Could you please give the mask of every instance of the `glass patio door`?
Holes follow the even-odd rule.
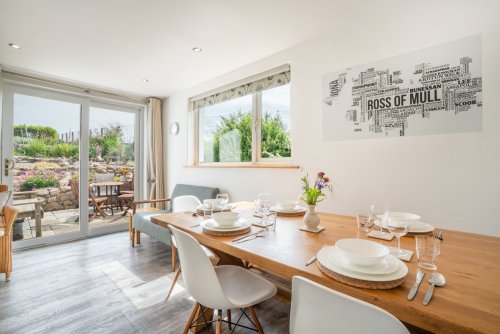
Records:
[[[12,202],[19,210],[19,215],[14,227],[14,248],[21,248],[64,241],[93,235],[125,230],[129,227],[126,211],[130,206],[140,187],[138,161],[145,160],[135,158],[139,145],[140,107],[131,107],[118,104],[105,104],[86,98],[29,87],[5,84],[3,90],[1,137],[1,172],[0,183],[8,184],[14,195]]]
[[[127,212],[134,200],[136,185],[136,139],[138,110],[121,106],[98,103],[91,103],[89,110],[89,171],[89,232],[93,234],[101,232],[127,228],[129,219]]]

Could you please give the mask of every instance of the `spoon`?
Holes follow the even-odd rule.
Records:
[[[434,289],[434,286],[438,286],[441,287],[445,285],[445,280],[444,276],[440,273],[436,272],[433,272],[428,279],[428,281],[431,285],[427,291],[424,297],[423,303],[424,305],[428,305],[432,297]]]

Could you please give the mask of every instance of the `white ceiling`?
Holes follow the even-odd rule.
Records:
[[[355,13],[359,7],[350,2],[338,0],[182,0],[175,1],[133,0],[96,0],[78,1],[56,0],[0,0],[0,65],[12,68],[18,68],[54,77],[144,96],[166,97],[173,92],[189,88],[242,66],[302,42],[326,30]],[[8,46],[9,41],[21,44],[22,50],[16,50]],[[194,46],[202,47],[203,52],[198,54],[191,51]],[[140,81],[144,78],[150,79],[147,85]]]

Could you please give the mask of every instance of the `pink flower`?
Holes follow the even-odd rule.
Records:
[[[318,175],[319,178],[323,178],[325,175],[325,173],[323,172],[319,172]]]

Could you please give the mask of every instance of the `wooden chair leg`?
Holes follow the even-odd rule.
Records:
[[[6,281],[7,282],[11,281],[10,280],[11,272],[7,272],[5,273]]]
[[[216,329],[216,334],[221,334],[222,328],[221,329],[222,319],[222,311],[220,310],[217,311]]]
[[[227,311],[227,316],[228,326],[230,330],[232,329],[231,316],[231,311],[229,308]]]
[[[166,298],[167,300],[170,296],[177,281],[181,271],[181,267],[179,266],[176,272],[171,286],[167,296]]]
[[[259,334],[264,334],[264,332],[259,321],[256,313],[253,307],[254,306],[248,306],[248,308],[251,314],[253,320],[257,328]]]
[[[136,239],[135,241],[137,245],[140,245],[140,233],[141,233],[140,231],[136,229],[135,232],[135,239]]]
[[[131,243],[132,247],[135,247],[135,229],[132,228],[130,233],[131,235]]]
[[[172,272],[174,272],[176,267],[176,263],[177,251],[176,247],[172,244],[171,246],[172,260]]]
[[[196,303],[190,316],[186,325],[184,329],[183,334],[187,334],[190,328],[195,316],[197,312],[200,307],[200,304],[198,303]]]

